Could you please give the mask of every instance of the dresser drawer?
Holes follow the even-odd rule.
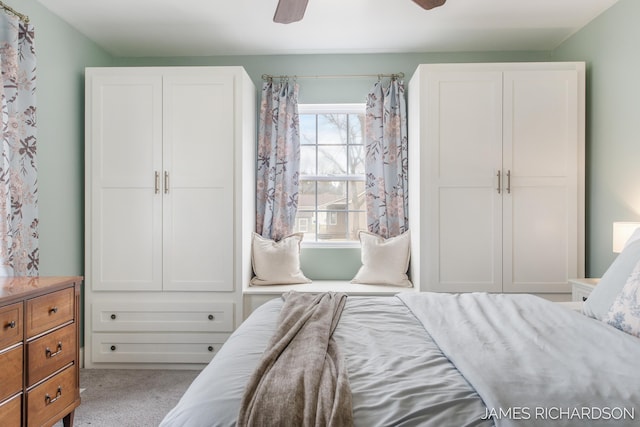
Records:
[[[41,337],[27,344],[27,358],[28,362],[27,379],[27,386],[29,387],[35,384],[54,372],[62,368],[75,360],[76,350],[76,324],[74,323],[69,325]]]
[[[22,391],[22,378],[23,356],[23,346],[19,345],[13,349],[0,353],[0,401]],[[1,423],[0,425],[7,425]]]
[[[4,348],[8,347],[18,342],[22,341],[23,337],[22,316],[22,311],[23,303],[17,303],[0,308],[0,351]]]
[[[591,290],[581,289],[583,288],[578,288],[574,286],[572,290],[572,301],[577,302],[585,302],[588,298],[591,292]]]
[[[76,400],[77,383],[76,385],[76,366],[72,365],[60,373],[27,392],[26,402],[27,408],[27,426],[41,426],[54,417],[66,414],[61,413]]]
[[[118,334],[94,333],[92,337],[92,347],[93,361],[100,363],[184,363],[205,364],[209,363],[228,337],[228,334],[181,333],[175,334],[139,333]]]
[[[0,404],[0,426],[21,426],[22,400],[22,394],[20,394],[7,401]]]
[[[28,300],[26,306],[26,328],[27,338],[30,338],[38,334],[65,323],[74,319],[74,288],[69,288]]]
[[[232,332],[234,328],[234,304],[230,302],[165,302],[139,302],[111,301],[92,304],[92,330],[103,332],[127,332],[131,331],[150,332]]]

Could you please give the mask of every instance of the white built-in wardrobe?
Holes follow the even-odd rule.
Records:
[[[410,227],[412,234],[411,279],[424,291],[465,292],[472,291],[550,293],[570,293],[568,279],[584,276],[584,189],[585,63],[558,63],[449,64],[420,65],[411,80],[408,88],[409,136]]]
[[[242,67],[147,67],[143,68],[87,68],[86,73],[86,190],[85,327],[84,358],[86,368],[145,364],[152,367],[191,366],[208,363],[224,341],[242,320],[242,283],[249,281],[251,273],[250,244],[254,221],[254,190],[256,90]]]

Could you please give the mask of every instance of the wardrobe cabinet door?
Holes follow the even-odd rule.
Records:
[[[91,187],[87,218],[90,223],[90,249],[89,284],[95,290],[160,290],[162,286],[161,242],[162,198],[157,186],[157,176],[162,170],[162,81],[161,75],[92,75],[87,108],[88,137],[92,144],[87,144],[87,185]]]
[[[509,189],[504,195],[504,265],[503,292],[569,292],[568,278],[581,277],[578,268],[578,211],[579,107],[578,76],[576,70],[537,70],[533,71],[508,71],[504,73],[504,169],[511,172],[508,179]]]
[[[208,73],[184,73],[177,75],[167,74],[164,79],[164,98],[163,245],[163,290],[174,291],[233,291],[234,221],[234,77],[230,75],[219,75]]]
[[[426,167],[423,194],[426,199],[428,249],[423,255],[423,261],[429,265],[425,290],[438,291],[501,291],[502,197],[501,181],[502,131],[502,74],[494,71],[463,71],[459,72],[432,73],[428,76],[425,125],[428,142],[424,156]]]

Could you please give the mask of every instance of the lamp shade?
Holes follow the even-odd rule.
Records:
[[[625,245],[634,232],[640,227],[640,222],[613,222],[613,243],[612,248],[614,253],[621,253]]]

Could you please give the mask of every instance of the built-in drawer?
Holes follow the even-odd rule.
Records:
[[[35,340],[27,344],[27,358],[28,362],[27,379],[28,388],[75,360],[76,350],[76,324],[72,323],[65,327],[54,331]]]
[[[11,399],[0,404],[0,426],[21,426],[22,402],[22,394],[18,394]]]
[[[26,305],[26,328],[27,338],[30,338],[41,333],[70,321],[74,319],[74,288],[70,288],[27,300]]]
[[[574,285],[572,291],[572,301],[577,302],[585,302],[589,296],[591,292],[591,289],[587,289],[579,288]]]
[[[228,334],[185,333],[164,334],[154,333],[124,333],[120,334],[94,333],[92,337],[92,347],[93,361],[97,363],[184,363],[205,364],[210,362],[213,357],[228,337]]]
[[[62,411],[74,402],[76,397],[76,366],[73,365],[27,392],[26,402],[27,408],[27,426],[41,426],[54,417],[60,415]]]
[[[22,391],[22,378],[23,356],[23,345],[17,345],[17,346],[9,350],[0,353],[0,401]],[[0,426],[7,425],[1,423]]]
[[[234,328],[234,303],[230,302],[215,303],[171,302],[139,302],[107,301],[92,304],[92,330],[102,332],[127,332],[131,331],[150,332],[232,332]]]
[[[18,303],[2,307],[0,307],[0,350],[1,350],[21,341],[23,339],[22,312],[23,303]]]

